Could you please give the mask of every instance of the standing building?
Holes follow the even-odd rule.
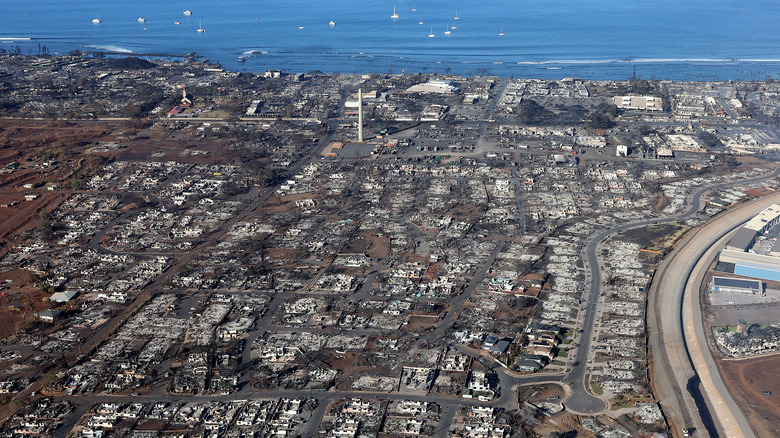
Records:
[[[654,96],[637,96],[629,95],[627,96],[615,96],[613,102],[619,108],[624,109],[646,111],[663,111],[663,104],[662,99]]]
[[[730,278],[713,276],[711,283],[711,290],[714,292],[738,293],[745,294],[764,294],[764,289],[763,284],[760,280]]]
[[[762,211],[739,228],[719,255],[719,262],[728,267],[729,272],[748,277],[776,281],[780,281],[780,254],[774,251],[763,254],[757,254],[753,249],[754,245],[759,239],[760,235],[768,231],[780,222],[780,205],[773,204]]]

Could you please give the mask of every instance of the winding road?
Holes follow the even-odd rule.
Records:
[[[625,223],[602,231],[591,238],[583,248],[583,259],[586,265],[588,290],[584,298],[586,303],[583,314],[579,346],[576,350],[572,370],[567,374],[539,374],[520,376],[510,373],[502,366],[477,352],[458,348],[463,352],[493,369],[498,375],[501,392],[490,404],[497,407],[510,407],[517,403],[515,390],[516,386],[543,383],[562,383],[570,386],[571,394],[563,403],[569,411],[585,415],[599,414],[607,409],[607,402],[589,393],[587,380],[592,357],[591,347],[596,324],[600,313],[600,297],[602,282],[602,271],[598,256],[599,247],[607,238],[626,230],[666,222],[683,220],[697,215],[702,207],[702,197],[712,190],[770,179],[780,175],[779,169],[770,175],[701,188],[689,196],[687,211],[672,217],[662,217]],[[688,382],[696,374],[688,356],[683,336],[680,298],[675,295],[663,294],[663,300],[672,300],[671,304],[665,301],[663,307],[665,318],[659,320],[658,307],[662,299],[651,294],[648,333],[660,332],[662,336],[649,336],[650,348],[654,355],[655,364],[653,377],[656,388],[667,388],[656,393],[676,430],[691,425],[703,428],[695,400],[687,390]],[[238,392],[227,396],[174,396],[179,400],[230,400],[251,398],[312,397],[321,404],[312,415],[317,416],[330,398],[350,396],[359,397],[376,397],[384,399],[423,399],[441,404],[446,417],[450,417],[459,405],[481,405],[485,403],[429,394],[417,395],[396,392],[378,393],[331,391],[286,391],[282,390],[254,391],[245,377]],[[503,242],[498,242],[496,249],[453,304],[462,305],[484,276],[487,269],[503,246]],[[434,331],[421,336],[431,342],[436,342],[457,317],[456,305],[450,313]],[[283,300],[276,297],[268,312],[260,321],[258,331],[281,328],[271,325],[269,319],[275,309]],[[75,396],[66,398],[79,405],[113,399],[105,396]],[[156,391],[148,400],[175,397]],[[242,217],[256,206],[256,201],[238,216]],[[675,352],[666,351],[670,345],[679,347]],[[668,314],[673,316],[670,321],[678,323],[670,326]],[[318,419],[313,418],[314,427],[319,424]],[[662,266],[668,266],[670,257]],[[673,361],[673,365],[661,365]],[[706,341],[702,345],[706,349]]]
[[[689,425],[704,429],[702,409],[688,390],[692,378],[701,377],[703,386],[708,395],[721,429],[734,436],[752,436],[742,413],[724,389],[716,368],[712,374],[712,358],[703,339],[698,303],[691,294],[683,295],[701,274],[699,260],[709,260],[705,255],[714,242],[726,235],[740,220],[770,199],[766,198],[717,217],[688,237],[661,265],[651,290],[648,305],[648,340],[653,360],[652,378],[657,397],[678,432]],[[496,370],[502,392],[490,405],[505,407],[518,403],[514,388],[519,385],[543,383],[562,383],[570,386],[571,394],[563,403],[570,412],[588,415],[604,412],[608,407],[605,401],[589,392],[588,377],[593,357],[592,346],[601,306],[602,269],[598,256],[599,247],[607,239],[623,231],[655,224],[688,219],[698,214],[702,207],[702,196],[713,190],[771,179],[780,175],[779,170],[761,177],[723,183],[698,189],[689,196],[687,209],[678,215],[627,222],[604,230],[591,237],[583,247],[582,256],[586,271],[587,290],[582,298],[585,306],[581,314],[581,332],[570,372],[566,374],[538,374],[518,377],[478,352],[464,348],[457,349]],[[229,401],[242,398],[312,397],[320,403],[312,417],[321,416],[330,398],[350,396],[367,398],[427,400],[440,404],[444,410],[443,417],[451,419],[458,405],[484,405],[480,402],[430,394],[345,392],[341,391],[253,391],[246,372],[239,391],[228,396],[197,396],[187,397],[168,395],[161,391],[145,397],[138,397],[138,401],[201,400]],[[182,266],[203,250],[212,246],[238,221],[252,214],[274,191],[253,190],[246,206],[231,219],[210,234],[188,256],[178,258],[168,272],[151,284],[139,298],[86,340],[83,347],[65,359],[74,360],[90,349],[96,347],[148,300]],[[480,283],[505,244],[499,240],[494,251],[461,293],[450,302],[452,309],[435,329],[420,338],[433,342],[440,341],[455,321],[461,307]],[[476,122],[479,128],[478,149],[469,155],[482,154],[490,115],[509,83],[505,78],[498,86],[496,95],[484,109],[481,120]],[[290,176],[308,163],[334,138],[340,122],[333,119],[324,122],[328,129],[316,146],[289,170]],[[287,295],[275,296],[266,314],[260,320],[247,346],[264,330],[281,329],[269,322]],[[124,399],[118,396],[65,396],[83,409],[91,403]],[[101,239],[122,216],[113,220],[90,244],[93,248],[108,252],[100,243]],[[305,435],[309,436],[320,423],[315,417]],[[251,346],[243,354],[244,363],[251,363]],[[721,228],[719,234],[705,231],[712,223]],[[373,278],[373,273],[360,293],[367,293]],[[191,118],[187,121],[223,121],[219,119]],[[255,123],[264,120],[241,118],[241,123]],[[671,278],[676,283],[666,288],[664,281]],[[347,96],[342,94],[338,107],[342,107]],[[703,342],[690,342],[688,333]],[[698,237],[702,237],[696,246],[690,244]],[[416,238],[421,232],[412,225]],[[523,209],[518,196],[518,208]],[[685,259],[688,263],[675,263]]]
[[[744,414],[726,389],[707,344],[707,337],[703,326],[698,292],[709,267],[733,231],[764,208],[780,200],[780,195],[776,194],[748,202],[712,219],[685,240],[664,263],[659,270],[660,281],[650,291],[656,298],[647,319],[661,335],[651,339],[651,349],[658,352],[661,360],[655,364],[656,380],[664,384],[656,386],[665,409],[670,412],[670,421],[678,431],[683,427],[692,427],[731,437],[750,437],[755,436]],[[696,400],[682,388],[694,389]],[[777,170],[770,177],[778,175]]]
[[[569,411],[585,414],[591,414],[602,412],[607,407],[605,402],[589,393],[587,389],[587,376],[592,353],[591,348],[596,320],[599,314],[599,299],[602,283],[602,274],[597,252],[600,243],[611,236],[626,230],[667,222],[684,220],[692,217],[698,213],[702,207],[702,197],[710,191],[728,187],[762,181],[774,178],[780,175],[780,169],[766,176],[743,180],[728,182],[702,188],[692,193],[688,199],[688,209],[681,214],[671,217],[665,217],[629,222],[606,230],[592,237],[585,247],[584,254],[584,260],[588,269],[589,292],[586,297],[586,307],[581,329],[580,345],[577,349],[572,370],[564,380],[572,389],[572,396],[564,402]],[[683,391],[677,391],[678,396],[685,393]],[[688,418],[693,417],[689,414],[683,416]],[[677,333],[682,333],[681,326]],[[682,370],[686,370],[686,366],[682,366]],[[651,329],[647,333],[654,333]],[[656,338],[650,335],[650,339]],[[663,350],[659,348],[653,351]],[[681,403],[685,405],[691,403]]]

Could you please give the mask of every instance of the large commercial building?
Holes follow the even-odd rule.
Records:
[[[737,275],[780,282],[780,253],[772,251],[767,254],[757,254],[751,250],[761,235],[780,222],[780,205],[774,204],[764,210],[754,217],[739,229],[727,244],[726,249],[720,252],[719,261],[727,266],[733,266],[732,272]]]
[[[763,294],[764,292],[763,283],[758,280],[721,277],[713,276],[711,284],[711,290],[714,292],[738,293],[745,294]]]
[[[737,275],[774,281],[780,281],[780,257],[769,255],[754,254],[747,252],[742,252],[725,249],[721,253],[719,259],[721,263],[733,265],[733,273]]]
[[[663,106],[662,99],[654,96],[614,96],[614,103],[618,108],[634,110],[651,111],[663,111]]]
[[[727,249],[737,251],[748,251],[753,245],[760,234],[766,232],[780,221],[780,205],[774,204],[761,212],[741,227],[727,244]]]
[[[417,84],[412,86],[405,91],[407,93],[436,94],[451,94],[456,93],[460,90],[450,81],[442,80],[430,80],[429,82]]]

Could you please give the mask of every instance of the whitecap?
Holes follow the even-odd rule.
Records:
[[[738,59],[735,61],[744,62],[768,62],[766,63],[775,62],[780,62],[780,59],[770,59],[772,58],[764,59],[756,59],[746,58],[744,59]]]
[[[118,53],[133,53],[133,51],[129,49],[123,48],[118,46],[110,45],[96,45],[94,46],[88,46],[96,49],[101,50]]]

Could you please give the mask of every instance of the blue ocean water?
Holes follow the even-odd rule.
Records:
[[[450,72],[458,74],[486,73],[503,76],[555,78],[624,79],[636,72],[639,77],[680,80],[745,80],[780,76],[780,3],[776,0],[645,0],[544,1],[540,0],[449,0],[280,1],[258,0],[128,0],[1,0],[0,5],[0,47],[10,50],[19,45],[23,53],[37,53],[41,44],[53,52],[64,53],[74,49],[143,54],[186,54],[194,51],[233,70],[262,71],[273,67],[292,72],[312,71],[353,73]],[[400,18],[391,19],[394,6]],[[205,32],[195,31],[201,25]]]

